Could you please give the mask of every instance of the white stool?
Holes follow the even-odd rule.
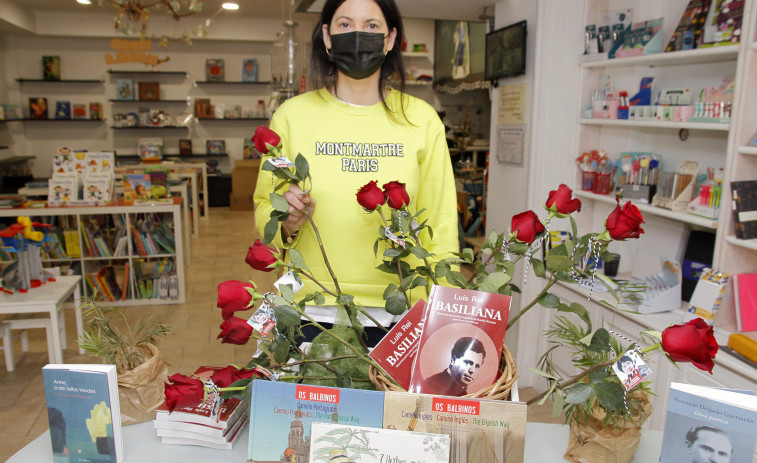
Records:
[[[49,363],[55,363],[54,351],[52,333],[52,326],[51,321],[48,317],[32,318],[15,318],[17,315],[4,320],[4,324],[8,325],[11,330],[23,330],[21,334],[22,340],[22,350],[28,353],[28,339],[26,329],[43,328],[46,330],[46,335]],[[66,348],[66,340],[65,324],[63,320],[63,312],[59,311],[59,323],[62,349]]]
[[[11,328],[9,324],[5,322],[0,322],[0,338],[2,338],[2,348],[4,351],[7,372],[13,372],[15,369],[15,364],[13,348],[13,338],[11,334]]]

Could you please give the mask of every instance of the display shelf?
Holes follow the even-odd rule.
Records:
[[[201,153],[194,153],[190,155],[183,155],[172,153],[164,153],[163,156],[164,160],[178,158],[178,159],[191,161],[192,160],[210,159],[219,158],[228,158],[228,153],[217,154]],[[117,155],[116,158],[120,160],[141,160],[141,157],[137,154],[132,155]]]
[[[634,57],[582,62],[580,65],[586,68],[603,68],[637,66],[647,66],[651,67],[660,66],[671,66],[691,64],[703,64],[736,60],[738,56],[740,45],[725,46],[672,52],[638,56]]]
[[[737,238],[735,235],[728,235],[726,238],[726,242],[736,246],[754,251],[757,251],[757,239],[745,240]]]
[[[165,99],[155,100],[129,100],[109,99],[108,101],[112,103],[130,103],[134,104],[136,103],[140,104],[155,103],[182,103],[189,104],[190,101],[188,97],[187,99],[167,100]]]
[[[698,130],[721,131],[728,132],[731,124],[727,123],[689,122],[655,121],[630,120],[614,119],[590,119],[582,118],[578,120],[580,124],[589,125],[606,126],[651,128],[674,129],[679,129],[684,128]]]
[[[431,58],[431,53],[427,51],[425,52],[421,52],[405,51],[407,52],[402,52],[402,56],[405,58]]]
[[[23,162],[34,159],[37,157],[35,156],[14,156],[12,157],[7,158],[3,159],[0,159],[0,166],[3,166],[15,164]]]
[[[105,82],[103,80],[71,79],[51,80],[37,79],[33,79],[17,78],[16,81],[20,83],[36,83],[57,84],[61,83],[66,84],[101,84]]]
[[[0,150],[4,150],[9,148],[9,146],[5,145],[0,145]]]
[[[242,81],[196,81],[195,83],[199,85],[269,85],[272,83],[269,81],[248,82]]]
[[[757,146],[740,146],[737,148],[737,152],[744,155],[757,155]]]
[[[93,122],[100,123],[105,122],[105,119],[57,119],[53,118],[43,119],[23,118],[21,119],[15,119],[16,121],[29,122]]]
[[[650,205],[640,204],[633,202],[643,214],[649,214],[668,219],[677,222],[694,225],[712,230],[717,229],[718,222],[715,220],[710,220],[683,212],[675,212]],[[615,197],[610,195],[600,195],[595,193],[579,190],[574,191],[575,196],[603,203],[614,205],[616,204]],[[621,202],[625,201],[621,197]]]
[[[133,71],[125,70],[114,70],[110,69],[107,71],[109,74],[120,75],[134,75],[167,76],[187,76],[189,72],[183,71],[141,71],[137,70]]]
[[[120,127],[116,126],[112,126],[108,128],[115,130],[162,130],[160,129],[167,130],[171,130],[182,129],[186,130],[190,128],[187,126],[128,126]]]
[[[417,81],[414,80],[410,81],[406,81],[406,85],[419,86],[432,86],[433,83],[429,81]]]
[[[269,119],[265,117],[254,117],[252,118],[195,118],[199,123],[210,122],[225,122],[246,121],[268,121]]]

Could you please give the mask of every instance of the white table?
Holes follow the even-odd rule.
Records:
[[[231,450],[216,450],[197,446],[167,445],[161,444],[151,421],[123,428],[123,433],[126,463],[138,462],[177,463],[222,461],[232,463],[243,463],[247,461],[247,451],[249,426],[243,432]],[[563,462],[562,456],[567,446],[569,431],[568,427],[563,425],[538,423],[527,423],[525,458],[525,463]],[[7,463],[44,462],[53,461],[49,429],[8,460]],[[641,441],[632,463],[649,463],[659,460],[662,438],[662,431],[643,431]]]
[[[51,332],[53,352],[53,357],[56,363],[63,363],[62,345],[64,341],[61,337],[61,327],[65,333],[65,325],[61,326],[59,322],[59,314],[63,309],[63,304],[72,294],[76,312],[77,338],[83,333],[83,324],[80,306],[80,284],[81,276],[61,276],[56,278],[56,282],[48,282],[39,287],[30,289],[26,293],[16,292],[14,294],[0,293],[0,314],[16,314],[45,313],[49,315],[51,323]]]

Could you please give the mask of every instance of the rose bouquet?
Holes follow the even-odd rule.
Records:
[[[581,405],[581,414],[567,407],[570,416],[579,416],[597,402],[613,413],[626,413],[631,408],[619,405],[630,403],[618,377],[613,380],[608,368],[628,350],[607,328],[593,328],[587,309],[581,304],[564,302],[549,290],[557,283],[592,286],[603,275],[595,274],[594,262],[613,259],[607,249],[609,242],[638,238],[642,233],[643,218],[634,204],[617,205],[607,218],[603,231],[579,236],[573,214],[580,212],[581,203],[564,184],[550,192],[544,206],[547,215],[543,220],[532,210],[512,216],[510,228],[506,233],[490,233],[478,257],[469,248],[449,256],[435,256],[423,246],[434,235],[425,218],[426,211],[411,211],[413,201],[400,181],[390,182],[381,187],[373,180],[357,190],[356,206],[377,217],[378,235],[373,245],[374,254],[383,256],[378,270],[397,275],[396,283],[389,284],[383,294],[386,312],[399,315],[412,305],[411,291],[423,291],[433,283],[508,295],[522,290],[513,281],[517,262],[524,262],[523,284],[535,276],[540,285],[536,296],[509,317],[508,328],[535,306],[575,316],[584,326],[579,328],[566,316],[558,316],[555,328],[547,333],[557,345],[543,357],[542,374],[551,382],[548,392],[558,404]],[[342,291],[330,264],[317,227],[306,207],[304,212],[320,246],[321,256],[332,281],[319,282],[295,247],[283,251],[269,246],[289,214],[289,203],[279,192],[290,184],[299,184],[304,192],[313,184],[306,158],[299,154],[293,162],[281,155],[280,137],[266,127],[258,127],[253,138],[257,149],[267,158],[261,168],[271,172],[277,183],[269,198],[273,209],[264,229],[264,236],[250,247],[244,260],[254,269],[265,272],[280,270],[285,274],[277,283],[278,293],[260,291],[253,282],[227,281],[218,286],[218,306],[221,310],[221,342],[243,345],[254,339],[257,349],[247,366],[239,370],[220,386],[226,396],[237,394],[249,397],[249,383],[256,378],[361,388],[375,388],[368,369],[382,370],[368,355],[363,323],[368,319],[387,332],[353,296]],[[640,350],[643,356],[655,350],[664,350],[672,361],[695,360],[673,346],[681,341],[674,333],[683,328],[670,328],[662,333],[647,332],[642,335],[659,342]],[[549,354],[560,348],[576,349],[581,376],[565,380],[550,369]],[[541,244],[554,220],[568,219],[573,236],[541,256]],[[323,305],[327,295],[334,299],[338,308],[337,322],[330,329],[314,320],[306,308],[308,304]],[[633,296],[640,288],[616,288],[605,278],[616,307]],[[314,326],[319,333],[308,347],[300,346],[303,326]],[[303,295],[296,295],[304,279],[312,281],[319,290]],[[167,393],[178,386],[185,387],[187,377],[174,375],[174,385],[167,385]],[[251,319],[241,318],[238,313],[253,310]],[[698,364],[707,365],[705,357],[695,357]]]

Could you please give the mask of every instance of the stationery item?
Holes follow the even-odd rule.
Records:
[[[664,188],[660,188],[653,198],[652,205],[671,210],[677,212],[682,212],[686,210],[693,197],[695,181],[699,171],[699,163],[692,161],[684,161],[679,163],[672,177],[672,181],[666,178]]]
[[[732,274],[733,299],[734,297],[737,325],[737,331],[757,331],[757,273]]]
[[[630,306],[634,307],[637,312],[646,314],[672,311],[681,307],[682,287],[682,272],[680,262],[673,259],[668,259],[663,257],[661,260],[662,271],[658,274],[646,277],[642,279],[635,278],[631,280],[630,284],[644,287],[645,291],[634,295],[632,299],[625,302]]]
[[[443,434],[420,433],[391,429],[380,429],[333,423],[314,422],[312,426],[310,441],[309,461],[314,462],[322,461],[329,462],[351,462],[358,461],[366,463],[400,462],[429,463],[448,463],[450,455],[450,436]]]
[[[386,373],[405,389],[409,388],[413,364],[417,350],[419,337],[423,329],[423,318],[425,310],[425,301],[421,299],[410,309],[403,316],[371,351],[368,355],[377,362]]]
[[[734,181],[730,183],[731,188],[732,206],[734,229],[737,238],[742,239],[752,239],[757,238],[757,180],[751,180],[749,181]]]
[[[719,272],[715,272],[710,268],[705,268],[700,276],[688,307],[689,318],[701,317],[706,322],[711,325],[713,324],[729,279],[729,274]]]
[[[752,391],[738,391],[672,382],[670,390],[660,459],[660,463],[676,463],[682,461],[682,454],[688,462],[691,457],[702,457],[690,461],[728,461],[732,463],[752,463],[757,437],[757,426],[753,426],[757,418],[757,398]],[[703,455],[717,455],[719,459],[713,460]]]
[[[509,313],[511,298],[503,295],[471,290],[434,285],[431,289],[428,302],[425,309],[425,320],[411,376],[409,391],[458,396],[475,392],[492,384],[498,373]]]
[[[117,463],[124,460],[124,455],[117,378],[115,365],[77,364],[48,364],[42,370],[53,455],[55,461],[69,461],[69,456],[75,456],[81,461],[92,461]]]

